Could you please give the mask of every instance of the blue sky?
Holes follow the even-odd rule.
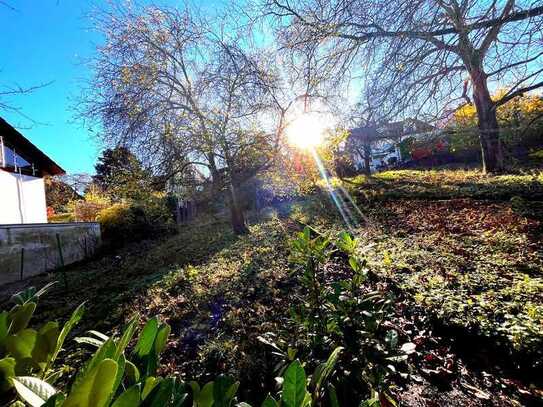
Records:
[[[53,83],[32,93],[10,99],[11,104],[21,108],[21,112],[31,120],[18,113],[0,110],[0,114],[69,173],[94,173],[94,164],[100,151],[100,146],[89,131],[74,119],[73,107],[83,83],[92,73],[84,64],[94,54],[96,47],[101,41],[100,36],[90,28],[86,17],[94,5],[106,5],[105,0],[2,0],[0,4],[0,87],[19,85],[23,87],[30,87],[45,83]],[[194,1],[209,13],[221,8],[224,3],[220,0]],[[183,3],[179,0],[157,0],[161,3],[173,5]],[[2,4],[8,4],[13,10]]]
[[[97,34],[88,29],[84,16],[89,8],[89,1],[83,0],[6,0],[16,11],[0,6],[0,86],[17,84],[23,87],[29,87],[52,81],[53,83],[30,94],[10,99],[11,104],[20,107],[23,114],[32,119],[34,123],[17,113],[0,110],[0,115],[17,128],[69,173],[91,172],[99,149],[91,134],[79,125],[73,122],[73,99],[78,95],[80,84],[90,73],[83,63],[94,52],[95,44],[101,40]]]

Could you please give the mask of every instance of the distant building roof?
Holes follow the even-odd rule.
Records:
[[[24,155],[26,159],[31,161],[37,165],[43,173],[50,175],[60,175],[65,174],[64,170],[50,158],[25,137],[17,130],[2,118],[0,116],[0,135],[11,144],[17,147],[18,151]]]
[[[409,118],[404,120],[396,122],[392,122],[382,125],[380,130],[386,133],[390,136],[398,136],[402,137],[406,136],[411,135],[429,132],[435,130],[435,127],[427,123],[415,118]]]

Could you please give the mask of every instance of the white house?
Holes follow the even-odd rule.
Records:
[[[14,224],[47,223],[47,211],[45,195],[45,187],[43,177],[47,175],[56,175],[65,174],[64,170],[41,151],[19,132],[0,117],[0,224]]]
[[[360,171],[373,172],[383,169],[407,159],[401,155],[400,143],[408,137],[418,138],[435,129],[431,125],[416,119],[407,119],[402,121],[355,128],[350,130],[350,135],[346,144],[346,150],[350,156],[356,170]]]

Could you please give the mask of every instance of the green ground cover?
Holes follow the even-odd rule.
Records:
[[[531,200],[543,200],[543,173],[539,170],[533,170],[515,174],[488,176],[476,170],[397,170],[379,173],[371,177],[359,176],[345,181],[345,186],[362,199],[443,199],[464,198],[498,200],[508,200],[516,195]]]
[[[432,339],[430,331],[435,327],[428,321],[435,320],[441,326],[457,329],[454,335],[476,335],[498,343],[514,359],[529,355],[536,369],[542,358],[540,352],[543,339],[543,259],[541,251],[541,220],[538,202],[522,188],[541,188],[539,175],[519,175],[487,178],[472,172],[405,172],[382,173],[373,179],[345,183],[369,221],[358,225],[354,232],[359,239],[359,254],[367,260],[374,287],[398,294],[396,322],[412,341],[421,341],[416,356],[410,357],[411,374],[424,377],[421,382],[397,383],[394,392],[408,405],[415,405],[418,396],[449,405],[454,399],[458,405],[485,403],[483,396],[473,398],[474,391],[455,383],[464,383],[468,374],[470,384],[511,406],[523,397],[522,392],[541,397],[540,383],[524,376],[522,383],[512,379],[499,367],[492,372],[493,381],[475,371],[492,369],[493,359],[503,355],[488,353],[490,360],[479,366],[468,366],[456,357],[449,357],[457,337]],[[260,383],[273,383],[274,358],[258,337],[270,332],[284,331],[296,344],[301,335],[291,322],[290,305],[300,303],[303,292],[289,271],[289,240],[306,223],[325,234],[335,235],[345,228],[325,194],[310,197],[303,203],[295,204],[287,217],[277,218],[270,209],[268,218],[252,225],[250,236],[234,237],[225,223],[197,224],[182,229],[173,237],[131,245],[115,253],[68,269],[68,292],[58,285],[40,303],[36,321],[66,318],[80,302],[87,300],[88,311],[78,329],[118,330],[136,311],[147,317],[158,315],[172,326],[172,334],[163,356],[163,370],[203,381],[220,373],[230,373],[243,381],[247,399],[263,390]],[[467,187],[453,199],[444,200],[439,193],[428,197],[428,188],[439,189],[443,185],[462,185],[467,183],[496,192],[493,200],[482,200]],[[60,276],[46,275],[2,288],[1,298],[6,299],[15,291],[29,285],[40,286]],[[436,374],[442,381],[444,372],[453,372],[447,390],[431,391]],[[415,182],[424,184],[423,192],[417,195],[417,190],[404,191]],[[334,259],[327,268],[332,278],[337,273]],[[422,327],[411,321],[412,315],[424,323]],[[387,194],[403,198],[382,200]],[[369,190],[379,200],[367,199]],[[253,388],[246,383],[259,383]],[[381,189],[386,184],[386,195]]]

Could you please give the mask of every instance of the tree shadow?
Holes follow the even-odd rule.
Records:
[[[237,239],[230,231],[228,225],[220,223],[182,230],[178,234],[171,237],[134,243],[120,249],[81,263],[66,267],[67,289],[60,282],[40,300],[31,324],[39,324],[49,320],[63,320],[68,318],[71,313],[79,304],[86,302],[86,312],[76,332],[86,329],[107,330],[122,322],[128,306],[151,286],[164,278],[173,270],[189,264],[194,265],[204,262],[208,257],[232,244]],[[9,307],[8,301],[11,295],[30,286],[40,288],[51,281],[62,281],[61,275],[57,272],[43,274],[18,282],[5,285],[0,293],[0,304],[4,309]]]

